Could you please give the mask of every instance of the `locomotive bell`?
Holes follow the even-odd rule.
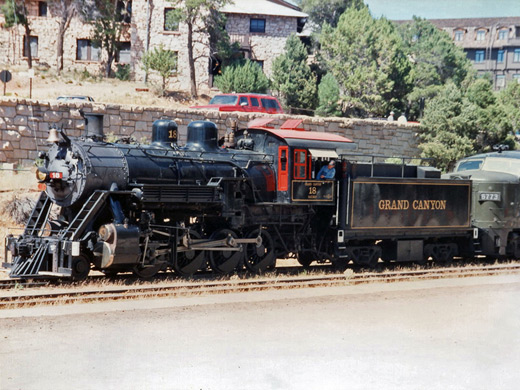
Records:
[[[48,142],[46,143],[56,143],[60,141],[60,138],[58,130],[55,128],[51,128],[49,131],[49,135],[46,141]]]

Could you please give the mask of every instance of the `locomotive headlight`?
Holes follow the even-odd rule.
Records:
[[[36,171],[36,178],[37,178],[39,182],[44,182],[48,178],[48,174],[45,169],[39,168]]]

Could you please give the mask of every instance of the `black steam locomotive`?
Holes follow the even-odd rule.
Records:
[[[305,267],[316,261],[344,267],[350,262],[373,267],[378,261],[449,261],[456,256],[472,258],[476,254],[492,256],[520,255],[520,231],[517,219],[497,205],[509,201],[515,192],[514,183],[500,178],[478,179],[486,185],[476,187],[466,176],[441,179],[439,170],[415,165],[378,163],[372,158],[351,154],[356,146],[351,140],[332,134],[298,130],[299,121],[289,120],[278,129],[269,127],[270,119],[253,120],[246,129],[230,131],[220,141],[215,123],[204,121],[192,122],[188,127],[186,146],[177,145],[177,124],[163,118],[153,124],[151,144],[108,143],[98,136],[71,139],[65,133],[54,130],[50,139],[54,146],[40,156],[43,162],[37,173],[39,181],[45,186],[21,236],[6,236],[6,257],[11,277],[61,276],[79,280],[86,278],[92,268],[111,274],[132,271],[140,277],[151,277],[161,270],[171,269],[185,277],[208,267],[216,273],[229,273],[245,267],[252,272],[261,272],[274,267],[277,258],[294,257]],[[330,159],[337,159],[334,180],[319,180],[315,174]],[[502,210],[491,225],[478,219],[479,209],[497,204],[496,210]]]

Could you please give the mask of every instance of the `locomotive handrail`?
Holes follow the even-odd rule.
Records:
[[[341,158],[347,158],[351,156],[356,157],[361,157],[370,158],[372,162],[373,161],[377,158],[394,159],[399,159],[403,161],[408,160],[432,161],[435,161],[435,158],[416,157],[402,156],[394,156],[379,154],[375,154],[353,153],[342,153],[338,155]]]

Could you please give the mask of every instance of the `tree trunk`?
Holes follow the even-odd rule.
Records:
[[[166,95],[166,77],[164,76],[162,76],[162,86],[161,93],[163,97]]]
[[[196,80],[195,68],[195,64],[193,52],[193,25],[190,21],[188,24],[188,42],[187,46],[188,50],[188,57],[190,77],[191,87],[191,98],[198,98]]]
[[[57,48],[57,57],[56,61],[57,73],[60,74],[64,67],[64,59],[63,61],[64,50],[63,46],[65,33],[69,27],[71,20],[74,16],[76,12],[75,6],[72,1],[68,1],[60,0],[60,13],[61,13],[58,27]]]
[[[111,67],[114,57],[112,53],[108,53],[108,55],[105,72],[105,77],[108,78],[110,77],[111,73]]]
[[[63,69],[63,55],[64,51],[63,47],[64,35],[64,31],[62,21],[60,21],[57,39],[57,50],[56,67],[58,75],[60,74]]]
[[[25,49],[27,54],[28,64],[28,68],[31,69],[32,67],[32,56],[30,44],[30,28],[28,24],[26,24],[25,26],[24,24],[25,30]]]

